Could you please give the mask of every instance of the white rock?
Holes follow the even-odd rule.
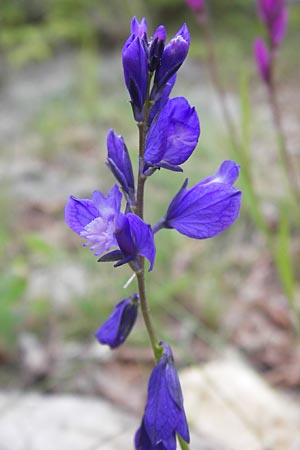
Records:
[[[300,450],[300,407],[289,399],[276,392],[263,381],[261,377],[239,360],[230,358],[229,360],[216,361],[208,364],[203,367],[193,367],[182,372],[180,377],[185,399],[185,407],[191,427],[198,433],[210,436],[220,442],[229,450]]]

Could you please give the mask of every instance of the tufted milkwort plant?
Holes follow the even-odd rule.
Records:
[[[200,133],[200,126],[197,112],[184,97],[170,98],[178,70],[187,56],[190,40],[188,28],[185,23],[166,45],[166,31],[164,26],[159,26],[150,40],[144,17],[139,23],[134,16],[131,23],[131,32],[122,50],[122,59],[125,83],[129,94],[134,119],[137,124],[139,136],[139,161],[136,180],[125,141],[111,129],[107,137],[107,165],[117,182],[106,195],[96,190],[92,193],[91,198],[85,199],[70,197],[65,208],[65,219],[70,228],[85,240],[84,246],[90,247],[99,262],[114,262],[114,268],[128,263],[137,281],[137,292],[117,303],[111,315],[95,334],[100,343],[109,345],[113,350],[124,342],[134,326],[140,308],[153,351],[156,364],[150,376],[148,387],[148,396],[143,417],[134,438],[135,450],[175,450],[177,438],[182,449],[188,449],[189,431],[183,404],[183,398],[171,348],[167,343],[159,340],[155,331],[146,297],[145,276],[145,259],[149,262],[148,270],[153,271],[156,253],[155,234],[163,229],[172,229],[191,238],[202,239],[214,237],[228,228],[238,217],[242,193],[233,186],[239,174],[239,167],[234,161],[224,161],[215,173],[189,188],[187,178],[167,208],[164,215],[154,227],[144,222],[144,187],[149,178],[160,169],[182,172],[181,165],[191,156],[197,145]]]

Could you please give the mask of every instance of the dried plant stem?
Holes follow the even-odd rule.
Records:
[[[228,132],[232,145],[234,149],[238,149],[239,145],[239,141],[237,137],[234,123],[229,109],[226,100],[226,95],[224,87],[219,74],[218,66],[216,58],[212,35],[207,15],[198,15],[198,20],[202,28],[207,49],[208,66],[210,71],[211,78],[218,96],[223,116]]]
[[[274,76],[272,76],[269,84],[268,85],[268,89],[270,106],[272,111],[274,127],[277,134],[278,145],[279,149],[280,157],[285,175],[285,176],[290,187],[291,192],[298,205],[300,201],[300,187],[296,169],[292,159],[288,151],[286,137],[283,129],[282,118],[280,109],[277,97],[277,90],[276,85],[274,80]],[[274,68],[274,55],[271,51],[271,67]]]

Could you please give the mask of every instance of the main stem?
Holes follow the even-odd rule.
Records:
[[[144,163],[144,156],[146,136],[148,128],[148,119],[151,106],[149,95],[151,76],[149,75],[147,96],[144,108],[144,121],[139,123],[138,122],[139,136],[139,166],[137,188],[137,194],[136,213],[142,220],[144,215],[144,191],[146,178],[143,173]],[[141,309],[144,321],[154,355],[156,362],[160,360],[162,353],[162,348],[156,336],[151,317],[146,295],[145,278],[145,262],[144,257],[139,256],[140,269],[136,274],[137,278]],[[188,445],[178,434],[177,436],[181,449],[182,450],[190,450]]]
[[[136,273],[137,278],[141,309],[144,321],[154,355],[156,362],[158,362],[161,356],[161,348],[154,329],[146,296],[145,277],[145,264],[144,257],[139,256],[140,270]],[[148,119],[150,107],[149,94],[149,88],[144,109],[144,121],[139,123],[138,122],[139,136],[139,166],[137,188],[137,194],[136,213],[142,220],[144,215],[144,191],[146,178],[143,173],[144,163],[144,156],[146,135],[148,126]],[[150,76],[148,85],[150,87]]]

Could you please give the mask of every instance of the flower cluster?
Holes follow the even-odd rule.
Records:
[[[100,343],[108,345],[113,349],[119,346],[126,340],[136,321],[140,302],[147,330],[153,347],[157,363],[150,377],[148,389],[148,398],[142,423],[135,436],[135,450],[176,450],[176,436],[189,443],[189,432],[183,405],[183,399],[171,349],[167,343],[155,341],[147,309],[144,284],[144,259],[149,260],[149,272],[154,268],[156,249],[154,240],[155,234],[162,229],[173,229],[191,238],[204,239],[213,237],[226,230],[238,217],[242,193],[233,186],[239,175],[239,167],[234,161],[224,161],[217,172],[188,189],[186,181],[170,203],[165,214],[157,224],[152,226],[143,221],[143,202],[145,181],[159,169],[182,172],[181,165],[191,156],[197,145],[200,134],[200,126],[197,112],[184,97],[170,98],[178,70],[187,56],[190,39],[188,28],[185,23],[166,45],[166,30],[161,24],[149,40],[146,20],[133,18],[131,24],[131,32],[122,50],[122,57],[125,83],[129,94],[134,118],[139,127],[139,164],[136,183],[129,153],[124,140],[111,129],[107,137],[107,165],[117,182],[106,195],[97,190],[92,193],[91,198],[82,199],[70,196],[65,208],[65,219],[70,228],[85,240],[84,246],[90,247],[99,262],[114,262],[115,267],[128,264],[138,279],[139,294],[134,294],[120,301],[110,316],[94,335]]]
[[[259,16],[266,29],[268,41],[268,46],[262,38],[258,37],[254,43],[254,55],[261,78],[267,83],[271,83],[272,69],[272,60],[271,53],[280,46],[285,34],[287,23],[288,14],[286,5],[285,4],[285,0],[257,0],[257,7]]]

